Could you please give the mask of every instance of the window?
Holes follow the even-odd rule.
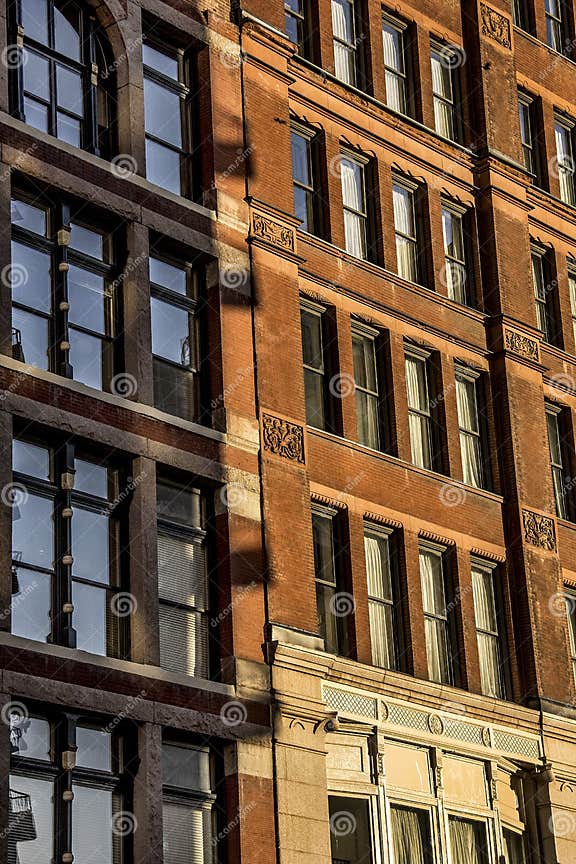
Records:
[[[111,237],[96,226],[81,220],[66,203],[47,207],[29,204],[24,198],[13,198],[11,207],[12,245],[10,275],[12,287],[12,326],[19,344],[17,358],[31,365],[63,375],[100,390],[109,390],[113,372],[113,343],[117,316],[111,256]]]
[[[439,683],[453,684],[453,677],[451,648],[444,567],[443,550],[438,547],[421,546],[419,556],[425,626],[425,633],[429,680]]]
[[[445,281],[449,298],[455,301],[465,305],[470,303],[469,278],[469,266],[468,268],[465,228],[466,211],[451,202],[443,202],[442,217],[445,264],[444,263]]]
[[[574,339],[576,345],[576,265],[570,264],[568,272],[568,276],[570,300],[572,324]]]
[[[314,161],[315,135],[311,131],[299,126],[293,126],[291,133],[292,167],[295,214],[301,221],[301,228],[309,233],[319,235],[320,223]]]
[[[313,507],[312,517],[316,592],[319,632],[325,643],[325,647],[328,652],[338,654],[346,654],[347,640],[347,603],[340,603],[341,598],[337,595],[342,593],[343,577],[340,559],[336,552],[337,539],[335,522],[337,515],[336,511],[326,508]],[[343,605],[345,612],[338,611]]]
[[[366,259],[368,255],[368,211],[366,191],[366,164],[355,157],[342,153],[340,159],[340,164],[343,204],[344,210],[345,246],[347,252],[359,258]]]
[[[576,206],[576,184],[575,179],[576,169],[573,144],[575,123],[571,118],[561,118],[556,117],[555,125],[556,158],[561,200],[571,206]]]
[[[193,148],[190,112],[189,64],[183,52],[170,49],[146,39],[143,45],[145,125],[146,139],[146,176],[153,183],[177,195],[193,195],[193,181],[191,163],[191,155]]]
[[[17,439],[13,445],[13,482],[26,491],[12,508],[12,556],[13,578],[12,633],[29,639],[62,645],[107,656],[127,656],[125,618],[119,614],[120,574],[128,569],[120,566],[120,529],[122,525],[122,503],[118,504],[118,472],[83,451],[79,445],[68,441],[52,448],[27,439]],[[52,597],[57,597],[57,614],[53,614]]]
[[[308,425],[321,429],[327,428],[328,424],[326,397],[326,376],[323,325],[325,310],[321,307],[308,301],[303,301],[301,308],[301,320],[306,410],[306,417]]]
[[[357,86],[358,70],[358,64],[357,51],[358,43],[355,0],[331,0],[334,56],[334,68],[336,77],[346,84]]]
[[[309,12],[308,5],[308,0],[285,0],[284,4],[285,14],[285,31],[288,37],[298,48],[299,53],[307,55],[307,17]]]
[[[373,449],[381,449],[380,398],[377,366],[376,359],[376,342],[377,332],[362,325],[358,322],[354,322],[352,329],[352,340],[355,386],[358,439],[360,443]]]
[[[477,639],[480,665],[482,694],[502,699],[506,698],[506,679],[504,665],[504,653],[500,632],[499,599],[496,581],[497,571],[494,565],[480,561],[473,561],[471,570]]]
[[[114,67],[104,28],[97,23],[90,10],[73,2],[58,0],[23,0],[11,5],[14,17],[12,43],[16,44],[23,32],[23,44],[21,62],[13,71],[15,100],[14,113],[28,124],[74,146],[108,158],[112,155],[114,126]]]
[[[576,684],[576,592],[572,591],[566,591],[566,605],[568,624],[570,651],[574,679]]]
[[[485,821],[464,819],[458,816],[450,815],[448,821],[452,864],[489,864],[489,851],[486,825]]]
[[[162,805],[163,827],[163,859],[166,864],[182,864],[187,861],[196,864],[211,864],[214,852],[213,809],[215,797],[212,791],[213,784],[211,775],[210,754],[206,748],[165,741],[162,746],[163,799]]]
[[[519,116],[522,148],[525,168],[532,174],[536,174],[536,154],[534,146],[534,102],[526,93],[519,91],[518,98]]]
[[[402,648],[402,618],[397,597],[397,582],[393,559],[392,548],[394,540],[392,531],[382,526],[371,526],[367,524],[364,530],[365,555],[368,591],[369,615],[373,665],[388,669],[400,669],[400,652]]]
[[[420,282],[419,253],[419,244],[416,220],[416,200],[417,186],[402,178],[402,180],[396,178],[393,187],[393,203],[398,275],[407,280],[416,283]]]
[[[556,51],[562,53],[565,47],[564,43],[566,39],[564,19],[565,11],[563,7],[563,0],[545,0],[545,10],[547,37],[547,44]]]
[[[200,333],[198,312],[200,299],[199,274],[189,267],[152,256],[149,260],[150,277],[152,342],[154,378],[154,399],[157,408],[187,420],[196,421],[201,416],[200,393]]]
[[[160,665],[165,669],[207,679],[209,675],[209,644],[208,627],[209,605],[208,568],[206,547],[205,502],[198,489],[173,483],[168,478],[159,478],[157,484],[158,536],[158,565],[160,637]]]
[[[479,376],[473,370],[458,368],[455,376],[460,444],[464,482],[477,488],[486,488],[486,474],[484,466],[484,450],[478,404],[478,399]]]
[[[566,442],[568,437],[562,409],[551,403],[546,403],[546,420],[556,511],[558,517],[562,519],[569,519],[569,492],[570,486],[567,468],[569,464]]]
[[[529,18],[526,0],[513,0],[512,5],[512,17],[514,25],[526,31],[529,31]]]
[[[335,796],[329,796],[329,808],[331,832],[331,856],[333,864],[369,864],[373,862],[371,837],[370,800],[366,798],[358,798]]]
[[[432,470],[434,461],[433,456],[430,395],[428,377],[428,356],[412,352],[406,353],[405,362],[407,395],[412,462],[419,467]]]
[[[430,815],[428,810],[421,808],[413,808],[392,804],[390,808],[391,830],[395,864],[432,864],[432,840],[430,826]]]
[[[525,864],[524,841],[523,835],[515,831],[503,828],[504,850],[505,853],[504,858],[505,864]]]
[[[554,316],[552,290],[552,284],[547,282],[546,276],[547,266],[545,250],[538,247],[533,247],[531,256],[533,283],[536,307],[537,325],[542,332],[544,341],[552,343],[554,334]]]
[[[36,861],[65,861],[64,853],[71,851],[76,861],[91,860],[96,847],[102,861],[119,864],[124,860],[122,832],[114,829],[120,815],[124,810],[124,797],[129,787],[129,775],[124,769],[123,743],[120,734],[111,734],[99,724],[65,715],[49,718],[31,715],[29,721],[22,722],[20,715],[11,717],[10,738],[11,745],[10,806],[8,841],[8,862],[31,864]],[[71,849],[68,844],[66,831],[56,830],[70,819]],[[62,797],[64,790],[74,793],[71,805]],[[62,773],[63,764],[73,766],[71,772]]]
[[[459,57],[455,50],[447,46],[433,44],[431,52],[433,103],[436,132],[446,138],[456,141],[459,137],[458,119],[456,112],[457,84],[456,75]]]
[[[410,102],[409,83],[407,71],[406,26],[403,22],[384,13],[382,27],[385,75],[386,100],[387,106],[402,114],[410,114]]]

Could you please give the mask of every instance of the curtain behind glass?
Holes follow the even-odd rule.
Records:
[[[395,70],[399,73],[404,73],[404,67],[402,49],[403,35],[390,25],[383,24],[383,35],[384,63],[387,68],[385,72],[386,98],[388,106],[401,113],[405,113],[406,106],[405,101],[405,83],[402,74],[396,75],[391,70]]]
[[[413,412],[418,411],[428,411],[429,406],[424,362],[411,357],[406,357],[406,385],[409,414],[409,425],[412,462],[419,467],[431,469],[432,465],[432,457],[430,441],[429,418],[425,415]]]
[[[391,825],[395,864],[426,864],[425,850],[427,841],[423,827],[423,823],[418,811],[392,806],[390,810],[391,814]]]
[[[479,833],[474,823],[466,820],[450,817],[449,819],[450,835],[450,840],[452,855],[452,864],[484,864],[486,859],[483,851],[480,846],[479,839]]]
[[[384,537],[365,535],[365,546],[367,581],[369,598],[369,614],[373,664],[385,668],[395,668],[395,653],[393,627],[393,609],[391,604],[393,600],[392,583],[388,547],[388,540]]]
[[[335,37],[333,45],[334,51],[335,75],[342,81],[351,85],[355,85],[355,74],[354,51],[342,42],[350,44],[354,42],[354,36],[351,4],[346,0],[331,0],[333,33]]]
[[[560,189],[560,196],[562,200],[568,203],[574,203],[574,168],[569,139],[570,132],[560,124],[555,124],[555,134],[558,170]]]
[[[349,159],[341,158],[340,163],[345,226],[345,238],[346,250],[357,257],[362,258],[366,257],[366,233],[364,216],[359,214],[365,214],[363,167]]]
[[[429,679],[436,682],[448,682],[450,678],[446,625],[446,606],[443,580],[442,565],[440,557],[428,552],[422,551],[419,556],[423,603],[423,608],[425,616],[425,634]]]
[[[482,468],[480,446],[476,393],[476,386],[474,381],[460,378],[456,378],[457,407],[460,430],[460,440],[464,483],[465,482],[478,488],[482,485]]]

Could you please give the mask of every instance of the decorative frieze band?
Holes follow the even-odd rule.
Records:
[[[554,519],[527,509],[522,509],[522,516],[524,539],[530,544],[548,551],[556,551],[556,533]]]
[[[305,460],[304,445],[304,432],[303,427],[296,424],[264,412],[262,419],[263,440],[264,450],[287,459],[295,463],[304,464]]]
[[[490,39],[506,49],[511,50],[512,46],[511,39],[511,24],[510,19],[495,9],[485,3],[480,2],[481,24],[481,29],[482,35]]]
[[[289,252],[295,253],[295,232],[293,228],[284,224],[268,215],[253,211],[251,223],[251,236],[283,250]]]
[[[540,362],[540,346],[538,340],[518,331],[505,327],[504,330],[504,348],[512,353],[538,363]]]

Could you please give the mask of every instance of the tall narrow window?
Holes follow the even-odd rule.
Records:
[[[576,165],[574,155],[574,134],[575,122],[570,118],[562,117],[561,119],[557,117],[555,124],[556,158],[561,201],[572,206],[576,206]]]
[[[558,52],[563,52],[565,47],[565,32],[563,0],[545,0],[545,10],[547,37],[547,41],[549,46]]]
[[[150,276],[152,340],[154,379],[154,399],[157,408],[190,421],[198,420],[200,416],[200,338],[198,314],[199,296],[199,275],[189,267],[152,256],[149,260]]]
[[[423,808],[414,808],[392,804],[390,808],[392,841],[394,853],[394,864],[431,864],[432,859],[430,853],[432,846],[432,840],[430,826],[430,812]]]
[[[430,394],[428,379],[427,357],[414,353],[407,353],[405,360],[406,382],[412,462],[422,468],[433,469],[433,457]]]
[[[313,234],[319,234],[318,206],[313,155],[315,146],[313,133],[303,127],[293,126],[291,133],[292,169],[295,214],[301,221],[301,229]]]
[[[312,515],[316,593],[319,632],[325,643],[326,650],[331,653],[346,654],[347,634],[346,614],[341,614],[338,595],[342,590],[343,581],[339,556],[337,556],[336,547],[337,540],[335,526],[336,511],[314,507]]]
[[[21,62],[11,67],[15,82],[16,103],[13,108],[15,114],[32,126],[70,144],[108,158],[112,155],[114,118],[115,82],[113,58],[105,34],[105,28],[98,24],[88,9],[73,2],[62,3],[57,0],[25,0],[11,6],[15,16],[12,44],[23,38]]]
[[[533,284],[535,298],[536,310],[537,324],[543,335],[544,341],[551,343],[553,342],[554,327],[554,316],[552,292],[552,286],[548,284],[546,279],[545,250],[533,246],[531,257]]]
[[[572,265],[568,271],[569,290],[571,311],[572,325],[575,343],[576,345],[576,266]]]
[[[499,611],[498,607],[499,599],[495,582],[497,572],[495,566],[482,561],[473,561],[471,569],[476,628],[480,667],[482,693],[487,696],[506,699],[506,679],[504,665],[504,654],[500,629]]]
[[[326,311],[321,307],[308,301],[303,302],[301,308],[302,347],[303,355],[304,377],[306,408],[306,417],[308,425],[321,429],[325,429],[327,425],[326,396],[326,375],[324,351],[323,324],[323,317]]]
[[[12,632],[30,639],[74,647],[99,655],[126,656],[122,618],[117,615],[116,595],[120,585],[120,554],[119,539],[121,523],[114,503],[117,498],[118,481],[115,471],[98,462],[68,441],[52,449],[25,439],[13,441],[13,474],[15,482],[27,492],[14,506],[12,539],[13,597]],[[59,608],[69,607],[69,613],[53,615],[52,597],[59,597]]]
[[[569,519],[569,499],[568,495],[569,487],[567,473],[567,466],[568,456],[566,444],[566,436],[561,408],[551,403],[546,403],[546,419],[555,502],[557,516],[562,519]]]
[[[419,245],[416,216],[416,203],[415,199],[417,187],[402,178],[402,180],[396,179],[393,185],[393,201],[397,264],[397,272],[402,278],[415,283],[420,282],[419,253]]]
[[[567,589],[565,596],[568,624],[570,653],[574,680],[576,685],[576,592]]]
[[[526,168],[531,174],[536,174],[536,162],[534,146],[533,113],[533,100],[525,93],[519,92],[518,99],[519,115],[521,138],[524,162]]]
[[[524,838],[522,834],[507,828],[503,828],[504,849],[505,853],[505,864],[525,864],[526,858],[524,848]]]
[[[512,16],[514,25],[526,31],[529,31],[529,18],[526,4],[526,0],[513,0],[512,5]]]
[[[456,369],[456,389],[460,444],[464,482],[477,488],[486,488],[486,474],[484,464],[484,451],[478,403],[478,392],[479,380],[478,375],[471,370],[460,368]]]
[[[146,39],[143,45],[145,126],[146,138],[146,176],[153,183],[175,194],[189,196],[193,194],[191,155],[193,149],[190,113],[190,96],[188,63],[182,52],[167,48],[165,44],[156,43]]]
[[[429,679],[435,682],[453,684],[452,662],[444,568],[443,549],[427,547],[421,547],[419,555],[425,625],[425,632]]]
[[[372,526],[366,525],[364,533],[365,552],[368,593],[372,661],[375,666],[390,669],[399,669],[399,648],[401,648],[401,634],[402,622],[396,594],[395,574],[393,568],[391,546],[393,542],[392,531],[381,526]]]
[[[9,273],[12,285],[12,327],[17,334],[18,358],[32,365],[58,373],[100,390],[109,389],[114,368],[113,347],[117,307],[112,279],[112,250],[111,237],[70,210],[67,204],[54,204],[50,207],[34,206],[19,197],[12,200],[12,258]]]
[[[285,12],[285,31],[288,37],[298,48],[299,53],[306,55],[307,51],[307,28],[308,0],[285,0],[284,4]]]
[[[432,80],[433,103],[436,132],[446,138],[456,141],[459,137],[459,127],[456,102],[457,98],[457,84],[456,75],[458,67],[458,56],[455,50],[447,46],[433,44],[431,52]]]
[[[489,849],[485,821],[464,819],[459,816],[449,815],[449,832],[451,852],[451,859],[454,864],[489,864]]]
[[[373,860],[372,847],[372,835],[370,815],[370,799],[335,796],[329,796],[329,808],[331,831],[331,856],[333,864],[372,864]],[[338,830],[341,819],[350,829],[343,831]]]
[[[464,222],[466,214],[464,210],[451,202],[444,204],[442,208],[443,238],[444,242],[445,270],[445,278],[448,295],[451,299],[463,304],[470,304],[470,282],[468,265]]]
[[[340,164],[343,204],[344,210],[345,244],[346,251],[355,256],[364,259],[368,257],[368,214],[366,190],[366,164],[344,153],[340,156]]]
[[[353,86],[357,85],[358,72],[357,67],[357,57],[358,43],[357,34],[356,11],[354,0],[331,0],[335,73],[336,77],[345,83]]]
[[[406,36],[406,25],[401,21],[384,13],[382,27],[384,58],[386,97],[386,102],[389,107],[402,114],[410,114],[409,105],[410,99],[407,69],[405,40]]]
[[[164,477],[157,482],[158,532],[158,575],[160,606],[160,664],[163,668],[197,677],[207,678],[209,674],[209,647],[208,626],[209,598],[205,519],[205,502],[199,490],[174,483]]]
[[[215,798],[213,794],[209,751],[205,748],[166,741],[162,746],[162,778],[163,786],[162,809],[163,833],[163,859],[166,864],[211,864],[215,850],[212,826],[212,810]]]
[[[381,446],[380,399],[377,367],[376,360],[376,342],[377,332],[367,328],[355,321],[352,331],[352,341],[354,368],[358,439],[361,444],[378,450]]]

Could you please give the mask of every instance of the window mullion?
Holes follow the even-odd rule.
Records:
[[[70,207],[66,204],[61,204],[54,209],[55,221],[57,226],[56,249],[55,253],[56,265],[53,280],[53,332],[53,344],[52,348],[54,369],[56,373],[68,378],[73,378],[73,371],[70,361],[70,346],[68,329],[69,315],[68,275],[69,268],[68,253],[68,246],[70,239]]]
[[[55,545],[52,627],[51,641],[72,648],[76,648],[76,632],[73,626],[72,585],[72,566],[70,562],[72,558],[72,490],[64,488],[63,475],[74,476],[74,445],[67,441],[55,454],[54,464],[56,492],[54,517]]]

